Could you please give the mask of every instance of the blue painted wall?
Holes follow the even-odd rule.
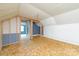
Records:
[[[2,39],[3,37],[2,41],[2,45],[6,45],[9,44],[9,39],[10,41],[9,34],[3,34]]]
[[[2,44],[3,46],[16,42],[20,40],[20,33],[11,33],[7,34],[3,34],[3,36],[2,39],[3,37]],[[37,24],[33,24],[33,35],[38,34],[40,34],[40,28]],[[27,24],[28,28],[27,33],[30,32],[30,22],[29,21],[27,22],[28,26]],[[26,33],[26,25],[24,30],[25,30],[23,33],[24,35]]]
[[[40,27],[36,24],[34,22],[33,27],[33,35],[38,34],[40,34]]]
[[[2,44],[3,46],[16,42],[20,40],[20,34],[18,33],[11,33],[9,34],[3,34],[3,35],[2,39],[3,37]]]

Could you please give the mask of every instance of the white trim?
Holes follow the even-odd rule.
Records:
[[[64,40],[62,40],[58,38],[45,35],[42,36],[55,40],[57,40],[63,42],[70,44],[77,45],[79,46],[79,44],[77,43],[72,42]]]
[[[40,36],[42,34],[34,34],[36,35],[31,35],[34,36]]]

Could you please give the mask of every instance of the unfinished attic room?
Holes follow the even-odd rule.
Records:
[[[79,3],[0,3],[0,56],[79,56]]]

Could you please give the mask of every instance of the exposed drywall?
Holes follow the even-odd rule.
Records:
[[[20,33],[21,29],[20,25],[21,27],[21,22],[19,17],[17,17],[17,31],[18,29],[17,33]]]
[[[44,19],[50,17],[50,15],[49,15],[43,11],[29,4],[20,4],[20,6],[19,10],[20,8],[19,13],[21,16],[31,16],[35,17],[38,16],[42,19]]]
[[[16,33],[16,18],[14,18],[10,20],[10,29],[11,29],[10,33]]]
[[[15,43],[19,41],[20,39],[20,21],[19,17],[15,18],[17,17],[13,18],[9,20],[4,21],[2,24],[3,31],[2,36],[3,34],[2,40],[2,44],[3,46]]]
[[[58,15],[56,14],[58,13],[62,13],[63,11],[62,10],[64,9],[64,13],[65,11],[64,7],[63,9],[61,6],[63,6],[63,3],[62,5],[61,3],[59,8],[58,6],[58,9],[55,8],[54,11],[53,11],[51,7],[50,8],[45,8],[45,11],[41,9],[45,6],[42,7],[41,5],[42,8],[36,8],[36,7],[29,4],[20,4],[20,7],[18,11],[17,7],[18,9],[18,5],[16,4],[3,4],[5,5],[0,5],[1,9],[0,7],[1,13],[0,11],[1,16],[0,14],[0,20],[5,19],[5,20],[12,17],[17,15],[19,11],[19,14],[22,16],[34,16],[32,17],[38,16],[42,19],[45,19],[43,20],[42,21],[44,25],[44,34],[49,37],[52,38],[56,38],[58,40],[67,42],[77,44],[79,43],[78,38],[79,40],[78,34],[79,36],[78,32],[79,30],[78,26],[79,24],[75,24],[78,23],[79,23],[79,12],[78,5],[77,6],[76,5],[74,5],[74,8],[72,8],[72,9],[76,9],[78,9],[69,12]],[[12,26],[11,29],[10,34],[11,32],[13,36],[14,34],[12,33],[16,33],[16,27],[15,29],[16,25],[16,22],[13,22],[17,20],[14,19],[13,18],[10,22],[12,22],[10,26]],[[4,30],[3,34],[8,34],[9,33],[9,21],[8,20],[5,24],[4,22],[4,27],[3,32]],[[70,7],[73,5],[69,6],[69,8],[70,9],[67,9],[68,8],[66,4],[65,6],[66,8],[67,10],[71,10],[71,9]],[[57,15],[53,17],[52,17],[49,15]],[[21,29],[20,28],[19,26],[17,30]],[[18,34],[20,31],[17,31]],[[49,9],[51,8],[51,12]],[[47,13],[45,12],[47,9]],[[54,12],[56,13],[52,13],[52,12],[56,11]],[[60,7],[61,7],[61,9],[59,9]],[[20,25],[20,23],[17,24]],[[78,8],[75,8],[75,7],[76,6],[76,7]],[[18,20],[19,22],[19,17]]]
[[[73,44],[79,45],[79,33],[78,32],[79,32],[79,9],[78,10],[74,10],[75,11],[67,12],[67,13],[63,13],[63,14],[61,14],[54,17],[54,20],[56,20],[56,24],[55,25],[51,23],[51,21],[49,21],[49,18],[47,22],[44,20],[45,23],[46,24],[44,28],[44,34],[45,34],[45,36],[49,37],[49,38],[55,39],[60,41],[67,42],[67,43],[72,43]],[[49,23],[49,24],[46,23]],[[50,25],[49,25],[50,24]],[[61,25],[60,25],[61,24]]]
[[[9,34],[10,32],[9,26],[10,28],[9,19],[8,21],[4,21],[2,24],[3,34]]]
[[[54,17],[56,21],[57,24],[70,24],[75,23],[79,23],[79,9],[78,9],[76,10],[75,10],[65,13],[58,15]]]

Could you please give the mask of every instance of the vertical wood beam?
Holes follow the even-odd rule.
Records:
[[[42,24],[42,35],[44,35],[44,26]]]
[[[19,15],[20,19],[20,34],[21,32],[21,26],[22,18],[24,17],[20,16]]]
[[[43,35],[44,30],[43,32],[44,29],[42,28],[44,27],[42,22],[39,20],[38,20],[41,26],[40,27],[40,35]]]
[[[12,34],[11,33],[11,19],[7,20],[9,23],[9,33],[8,34]],[[9,35],[9,36],[10,39],[12,37]],[[9,42],[10,42],[10,40],[9,38]],[[8,44],[9,44],[10,43],[8,43]]]
[[[19,27],[20,25],[19,31],[21,34],[21,17],[20,20],[20,24]]]
[[[33,20],[30,20],[30,39],[34,38],[32,37],[33,31]]]
[[[18,33],[18,20],[16,16],[16,33]]]
[[[2,25],[3,21],[0,22],[1,28],[0,26],[1,30],[1,34],[0,32],[1,38],[0,42],[1,40],[0,44],[1,42],[0,46],[1,44],[0,49],[1,52],[2,48],[2,41],[3,37],[2,39],[3,35],[2,36],[3,32],[3,28]]]
[[[9,20],[9,33],[11,33],[11,20]]]
[[[42,26],[40,26],[40,35],[42,35]]]

